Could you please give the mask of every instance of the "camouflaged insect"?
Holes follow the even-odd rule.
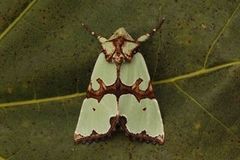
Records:
[[[109,136],[119,127],[124,131],[126,135],[133,139],[160,144],[164,144],[164,132],[162,119],[158,103],[155,97],[147,67],[144,59],[142,55],[138,50],[141,43],[145,41],[159,29],[165,20],[163,18],[157,27],[150,32],[141,36],[135,40],[128,34],[124,28],[118,28],[109,39],[103,37],[93,32],[84,24],[82,24],[85,29],[98,39],[101,44],[103,50],[99,55],[94,67],[89,85],[87,91],[87,95],[83,102],[81,109],[79,118],[74,135],[74,139],[76,143],[87,143],[99,140]]]

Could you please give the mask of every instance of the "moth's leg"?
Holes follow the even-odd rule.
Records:
[[[162,18],[159,22],[157,26],[148,33],[145,34],[141,36],[137,39],[137,42],[143,42],[147,40],[147,39],[153,35],[154,35],[154,33],[158,31],[161,27],[165,20],[165,18]]]
[[[100,43],[106,42],[108,40],[90,29],[90,27],[83,23],[81,23],[81,24],[86,31],[99,40]]]

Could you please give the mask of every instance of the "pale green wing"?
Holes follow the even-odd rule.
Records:
[[[91,80],[92,87],[94,90],[98,90],[100,86],[96,79],[100,78],[104,83],[104,84],[108,86],[114,84],[117,78],[117,72],[116,65],[113,63],[108,62],[106,61],[104,53],[100,53],[100,54],[96,62],[92,73]]]
[[[126,118],[126,122],[125,126],[126,128],[126,132],[128,132],[134,136],[140,137],[142,136],[146,140],[150,139],[150,142],[152,138],[153,139],[160,143],[163,143],[164,139],[164,131],[162,119],[159,107],[157,102],[156,99],[151,99],[147,98],[143,99],[138,102],[134,95],[130,94],[128,94],[120,96],[119,102],[119,106],[120,116],[122,116]],[[150,136],[147,138],[145,137]]]
[[[141,78],[143,80],[140,85],[139,87],[141,90],[145,90],[147,89],[149,84],[150,78],[146,64],[144,59],[142,55],[138,51],[133,57],[130,63],[126,62],[121,65],[120,74],[120,78],[122,82],[126,85],[131,86],[135,83],[137,79]]]
[[[75,141],[79,141],[79,139],[86,137],[91,136],[92,133],[95,133],[99,135],[108,133],[111,127],[111,125],[110,121],[111,117],[116,117],[117,113],[117,101],[116,96],[111,94],[107,94],[102,98],[100,102],[93,98],[86,98],[83,102],[79,118],[75,132]]]

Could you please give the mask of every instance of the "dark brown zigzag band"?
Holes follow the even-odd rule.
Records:
[[[149,82],[148,87],[145,91],[140,89],[139,86],[143,80],[139,78],[136,81],[132,86],[128,86],[122,83],[120,79],[121,78],[117,78],[114,84],[107,86],[104,83],[99,77],[97,80],[98,84],[99,82],[100,88],[97,90],[93,90],[92,87],[91,83],[89,84],[86,97],[89,98],[94,98],[98,100],[99,103],[100,101],[105,94],[113,94],[117,97],[117,101],[121,95],[126,94],[131,94],[135,96],[138,101],[139,101],[142,99],[147,98],[151,99],[155,98],[155,94],[154,96],[152,85],[151,82]]]

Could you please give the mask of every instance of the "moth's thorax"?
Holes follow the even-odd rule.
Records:
[[[130,62],[139,45],[126,31],[124,28],[119,28],[119,29],[115,31],[113,35],[105,42],[102,43],[103,52],[105,53],[106,60],[109,62],[114,62],[112,63],[120,64],[126,61],[129,62]]]
[[[126,40],[122,37],[118,37],[120,38],[117,38],[113,40],[112,41],[115,47],[115,51],[112,57],[112,61],[118,64],[121,64],[124,60],[125,62],[125,57],[123,52],[122,51],[122,47],[125,41]]]

